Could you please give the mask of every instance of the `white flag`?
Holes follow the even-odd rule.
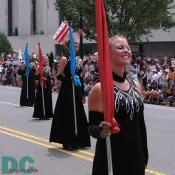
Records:
[[[68,40],[69,28],[68,24],[67,24],[63,22],[62,22],[60,26],[56,32],[53,38],[54,40],[58,42],[58,44],[62,44],[66,41],[64,40]]]

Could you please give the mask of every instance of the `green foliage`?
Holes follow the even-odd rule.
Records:
[[[175,19],[174,21],[172,16],[166,16],[168,17],[163,17],[161,21],[161,25],[166,31],[167,28],[174,27],[175,25]],[[175,14],[174,15],[175,17]]]
[[[109,36],[117,33],[122,34],[129,38],[129,40],[137,40],[140,36],[144,35],[146,36],[150,34],[150,30],[156,28],[160,27],[161,23],[166,25],[162,25],[165,29],[173,26],[174,24],[169,9],[171,9],[173,0],[105,0],[106,3],[105,6],[107,14],[107,20],[108,24]],[[61,19],[70,22],[75,30],[78,30],[79,25],[80,13],[83,20],[84,31],[88,39],[95,39],[95,0],[55,0],[55,4],[56,8],[59,12]]]
[[[6,36],[2,33],[0,33],[0,53],[8,53],[12,51],[12,48],[10,43]]]

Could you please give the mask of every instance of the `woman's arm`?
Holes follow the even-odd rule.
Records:
[[[103,110],[103,102],[101,90],[101,83],[96,83],[98,84],[95,84],[89,94],[88,99],[88,110],[91,111],[101,112],[102,114]]]
[[[59,63],[56,77],[57,78],[57,82],[58,90],[60,89],[62,82],[64,78],[63,74],[64,72],[65,67],[67,63],[67,58],[66,57],[62,57]]]
[[[135,84],[137,88],[137,90],[139,94],[142,99],[144,98],[143,91],[141,85],[138,81],[134,81]]]
[[[109,122],[105,122],[104,120],[103,111],[103,102],[101,90],[101,85],[102,84],[98,83],[92,88],[88,97],[88,101],[89,119],[89,129],[88,127],[89,133],[90,135],[95,138],[105,138],[111,134],[111,125]]]
[[[64,70],[67,63],[67,58],[66,57],[62,57],[59,63],[58,70],[57,71],[57,75],[60,75],[64,73]]]

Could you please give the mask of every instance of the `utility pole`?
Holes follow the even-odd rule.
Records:
[[[82,12],[81,5],[80,8],[80,17],[79,21],[80,21],[79,25],[79,29],[80,43],[80,58],[83,59],[84,55],[84,51],[83,38],[83,23]]]

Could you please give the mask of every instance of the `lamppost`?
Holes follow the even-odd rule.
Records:
[[[80,41],[80,58],[83,59],[84,55],[84,51],[83,38],[83,24],[82,11],[81,6],[80,9],[80,14],[79,25],[79,29],[78,33],[79,31]]]

